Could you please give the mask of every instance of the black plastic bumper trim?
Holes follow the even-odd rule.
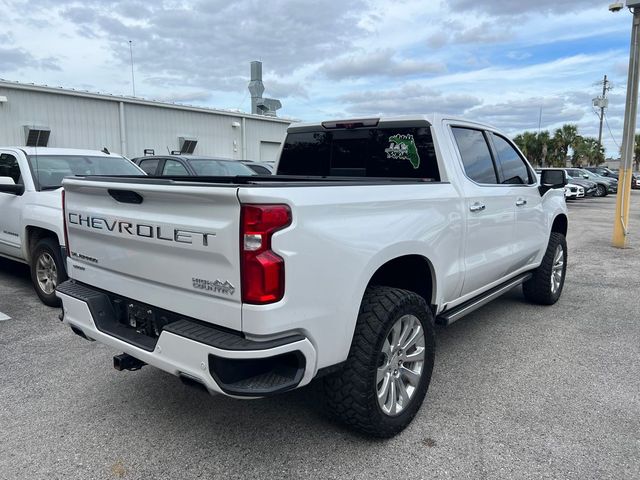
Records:
[[[243,336],[216,329],[202,324],[187,320],[180,320],[166,326],[163,330],[213,347],[225,350],[238,351],[267,350],[299,341],[304,340],[304,336],[296,334],[274,340],[262,341],[255,341],[247,339]]]
[[[238,351],[267,350],[299,341],[304,340],[304,336],[295,334],[273,340],[257,341],[246,339],[242,333],[224,329],[172,312],[165,311],[156,307],[149,306],[153,309],[174,319],[164,326],[162,330],[221,350]],[[98,330],[148,351],[153,351],[158,339],[139,333],[133,329],[118,322],[110,296],[116,295],[69,279],[57,287],[58,292],[85,302],[88,306]],[[124,297],[116,296],[127,302],[139,302]]]
[[[302,352],[297,350],[262,358],[235,359],[220,357],[209,353],[209,372],[220,388],[224,393],[241,397],[264,397],[274,395],[295,389],[303,378],[306,367],[306,360]]]

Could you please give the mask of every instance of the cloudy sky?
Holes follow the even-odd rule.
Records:
[[[0,0],[4,28],[0,32],[0,78],[118,94],[131,95],[129,40],[134,44],[136,94],[145,98],[229,109],[250,110],[247,86],[250,60],[264,61],[265,95],[281,99],[283,106],[279,116],[311,121],[335,117],[442,112],[490,122],[511,134],[537,128],[542,107],[542,129],[553,129],[564,123],[577,123],[582,134],[597,136],[598,120],[590,101],[600,93],[597,83],[606,73],[613,83],[608,114],[603,136],[608,155],[617,155],[621,139],[631,18],[627,10],[612,15],[607,8],[611,0],[349,0],[200,0],[119,1],[115,0]]]

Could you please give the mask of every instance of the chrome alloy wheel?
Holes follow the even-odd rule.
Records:
[[[551,278],[551,293],[553,294],[557,293],[561,285],[562,281],[564,266],[564,251],[561,245],[557,245],[552,267]]]
[[[377,373],[377,391],[378,403],[383,413],[389,416],[396,416],[406,409],[415,394],[422,375],[425,355],[425,338],[423,329],[418,318],[413,315],[404,315],[395,322],[384,341]]]
[[[36,265],[36,275],[39,288],[46,294],[49,295],[53,293],[57,285],[57,270],[55,262],[53,258],[49,253],[45,251],[38,258]]]

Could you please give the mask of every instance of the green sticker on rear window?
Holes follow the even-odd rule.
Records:
[[[420,165],[420,157],[412,134],[399,134],[389,137],[389,147],[385,151],[388,159],[401,160],[407,160],[410,162],[414,169],[418,169]]]

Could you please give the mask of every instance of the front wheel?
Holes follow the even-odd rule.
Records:
[[[39,240],[34,249],[31,258],[31,276],[35,291],[43,303],[49,306],[56,307],[60,306],[60,300],[56,297],[55,292],[57,285],[66,280],[66,276],[62,256],[59,245],[51,238],[44,238]]]
[[[607,195],[607,190],[605,186],[601,184],[598,184],[596,189],[595,196],[598,197],[603,197]]]
[[[548,305],[554,304],[559,299],[563,289],[566,274],[567,264],[567,248],[565,236],[556,232],[552,232],[550,238],[546,251],[541,264],[533,273],[532,278],[523,284],[523,292],[526,298],[533,303]]]
[[[377,437],[390,437],[402,431],[412,420],[422,404],[430,382],[434,362],[435,336],[432,315],[424,300],[415,293],[395,288],[378,286],[368,288],[362,303],[348,359],[342,370],[323,379],[325,399],[330,415],[360,432]]]

